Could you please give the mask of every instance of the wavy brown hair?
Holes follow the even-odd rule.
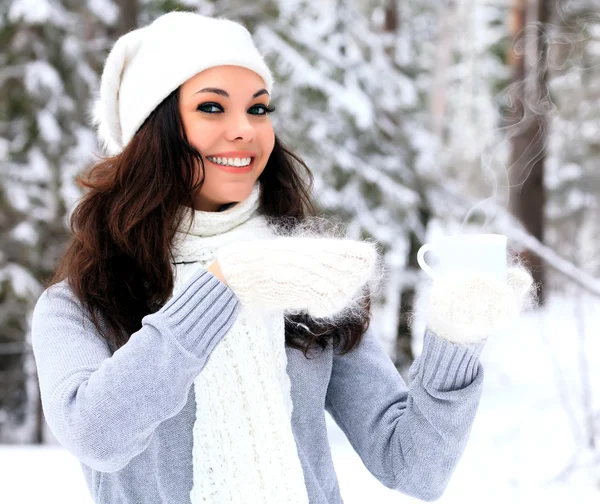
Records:
[[[64,279],[87,311],[93,323],[112,348],[117,349],[127,342],[131,334],[140,329],[143,316],[158,311],[171,295],[174,283],[172,240],[188,206],[193,219],[193,194],[203,186],[204,168],[200,154],[187,140],[179,112],[177,88],[150,115],[122,152],[114,157],[104,158],[77,177],[77,184],[86,191],[70,217],[71,239],[52,278],[45,284],[46,288]],[[258,180],[261,185],[260,212],[273,223],[282,217],[286,227],[293,227],[317,213],[311,198],[313,175],[301,158],[289,150],[276,135],[274,148],[264,170]],[[349,352],[357,346],[370,323],[370,298],[366,295],[361,302],[361,310],[335,324],[327,319],[314,319],[304,313],[285,317],[286,345],[302,350],[307,357],[310,349],[315,346],[326,348],[329,343],[341,354]],[[194,184],[196,166],[202,166],[202,177]]]

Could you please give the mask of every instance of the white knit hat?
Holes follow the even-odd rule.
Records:
[[[114,45],[106,60],[101,79],[99,98],[95,102],[92,113],[92,120],[98,131],[99,138],[109,155],[120,153],[153,110],[174,90],[187,80],[203,70],[216,66],[231,65],[247,68],[255,72],[264,80],[266,89],[271,93],[273,82],[272,74],[255,46],[247,29],[239,23],[223,18],[212,18],[189,12],[170,12],[158,18],[150,25],[132,31],[120,37]]]

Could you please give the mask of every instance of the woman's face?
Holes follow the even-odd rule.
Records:
[[[264,169],[274,146],[274,133],[268,113],[269,96],[262,78],[250,69],[234,66],[218,66],[200,72],[181,85],[179,93],[179,109],[189,143],[201,153],[205,168],[204,185],[194,199],[195,210],[217,211],[222,204],[242,201],[249,196],[256,181]]]

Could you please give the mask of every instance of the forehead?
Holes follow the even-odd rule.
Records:
[[[242,93],[245,92],[252,94],[266,86],[263,80],[256,72],[246,68],[230,65],[209,68],[193,76],[182,84],[181,89],[184,94],[195,93],[205,87],[221,88],[231,94],[238,92]]]

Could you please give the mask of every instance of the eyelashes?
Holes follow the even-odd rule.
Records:
[[[204,113],[211,114],[216,114],[224,112],[224,108],[219,104],[215,102],[206,102],[208,103],[203,103],[197,106],[196,110]],[[265,116],[272,113],[276,110],[275,106],[266,105],[262,104],[257,104],[249,108],[248,111],[250,114],[260,116]],[[259,113],[252,112],[254,110],[263,110]]]
[[[275,108],[277,107],[268,105],[270,106],[259,105],[258,107],[263,108],[265,111],[265,115],[272,113],[277,109]],[[254,108],[253,106],[252,108]]]
[[[219,112],[223,112],[223,109],[219,104],[215,103],[203,103],[199,105],[198,105],[196,109],[198,111],[210,114],[218,113]],[[211,110],[209,109],[217,109],[217,111]]]

